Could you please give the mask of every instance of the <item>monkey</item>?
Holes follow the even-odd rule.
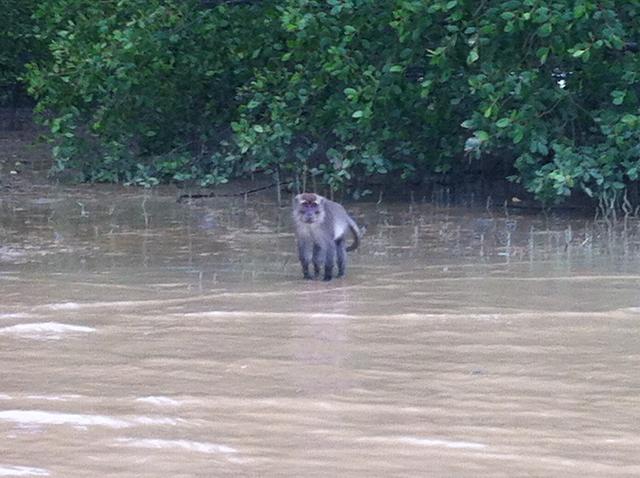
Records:
[[[293,200],[293,215],[299,259],[301,263],[304,279],[318,278],[324,265],[324,273],[323,280],[328,281],[332,279],[334,263],[337,262],[338,273],[336,277],[341,277],[345,274],[347,258],[346,252],[355,250],[359,245],[362,234],[356,223],[348,214],[343,206],[315,193],[303,193],[295,196]],[[349,229],[353,236],[353,242],[348,248],[346,244],[346,236]],[[309,266],[312,261],[314,269],[314,277],[309,273]]]

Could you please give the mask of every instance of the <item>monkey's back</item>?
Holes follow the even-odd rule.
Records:
[[[327,216],[324,221],[331,225],[332,240],[337,240],[345,237],[350,228],[349,215],[343,206],[338,203],[329,200],[325,200],[326,204],[325,208]]]

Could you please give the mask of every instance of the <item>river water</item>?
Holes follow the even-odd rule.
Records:
[[[301,280],[287,208],[276,208],[272,197],[217,199],[179,205],[173,192],[101,187],[68,189],[46,186],[0,198],[0,476],[105,477],[395,477],[640,476],[640,232],[637,219],[609,228],[585,218],[529,216],[501,210],[461,209],[418,203],[358,203],[347,206],[359,223],[368,226],[361,249],[351,254],[347,277],[327,283]]]

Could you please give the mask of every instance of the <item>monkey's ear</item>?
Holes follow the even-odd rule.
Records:
[[[294,204],[301,203],[302,201],[302,194],[297,194],[293,199]]]

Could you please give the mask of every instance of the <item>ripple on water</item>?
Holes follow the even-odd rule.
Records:
[[[40,476],[49,476],[50,473],[47,470],[39,468],[24,466],[18,466],[6,465],[0,464],[0,477],[17,477]]]
[[[50,412],[38,410],[6,410],[0,412],[0,421],[4,421],[18,423],[24,425],[57,425],[88,426],[105,426],[111,428],[125,428],[131,426],[129,422],[111,417],[100,415],[72,414],[68,413]]]
[[[27,395],[27,398],[32,400],[49,401],[57,401],[66,402],[72,400],[76,400],[82,398],[82,395],[72,394],[67,394],[63,395]]]
[[[47,304],[41,307],[42,308],[55,311],[62,310],[62,311],[67,310],[76,310],[81,309],[81,304],[74,302],[63,302],[61,303]]]
[[[0,412],[0,421],[12,422],[27,426],[32,425],[69,425],[78,427],[99,426],[103,426],[111,428],[126,428],[140,425],[155,426],[175,426],[185,422],[185,420],[181,419],[163,416],[148,416],[140,415],[122,418],[115,418],[104,415],[95,415],[54,412],[39,410],[6,410]]]
[[[88,333],[96,331],[91,327],[74,325],[55,322],[39,322],[31,323],[21,324],[0,328],[0,335],[12,335],[20,337],[41,340],[57,340],[61,339],[63,335],[67,334]]]
[[[145,397],[141,397],[136,399],[136,401],[150,404],[160,406],[180,406],[183,402],[168,397],[162,396],[149,396]]]
[[[27,319],[37,317],[36,315],[27,313],[18,312],[16,313],[0,313],[0,320],[9,319]]]
[[[398,437],[373,437],[361,439],[363,441],[401,443],[409,445],[431,447],[438,447],[458,449],[486,449],[487,445],[482,443],[461,441],[449,440],[433,438],[429,438],[405,436],[400,436]]]
[[[161,449],[179,449],[193,451],[208,454],[233,454],[239,451],[229,446],[207,442],[202,442],[180,439],[181,440],[151,439],[119,438],[118,443],[128,446],[140,448]]]

